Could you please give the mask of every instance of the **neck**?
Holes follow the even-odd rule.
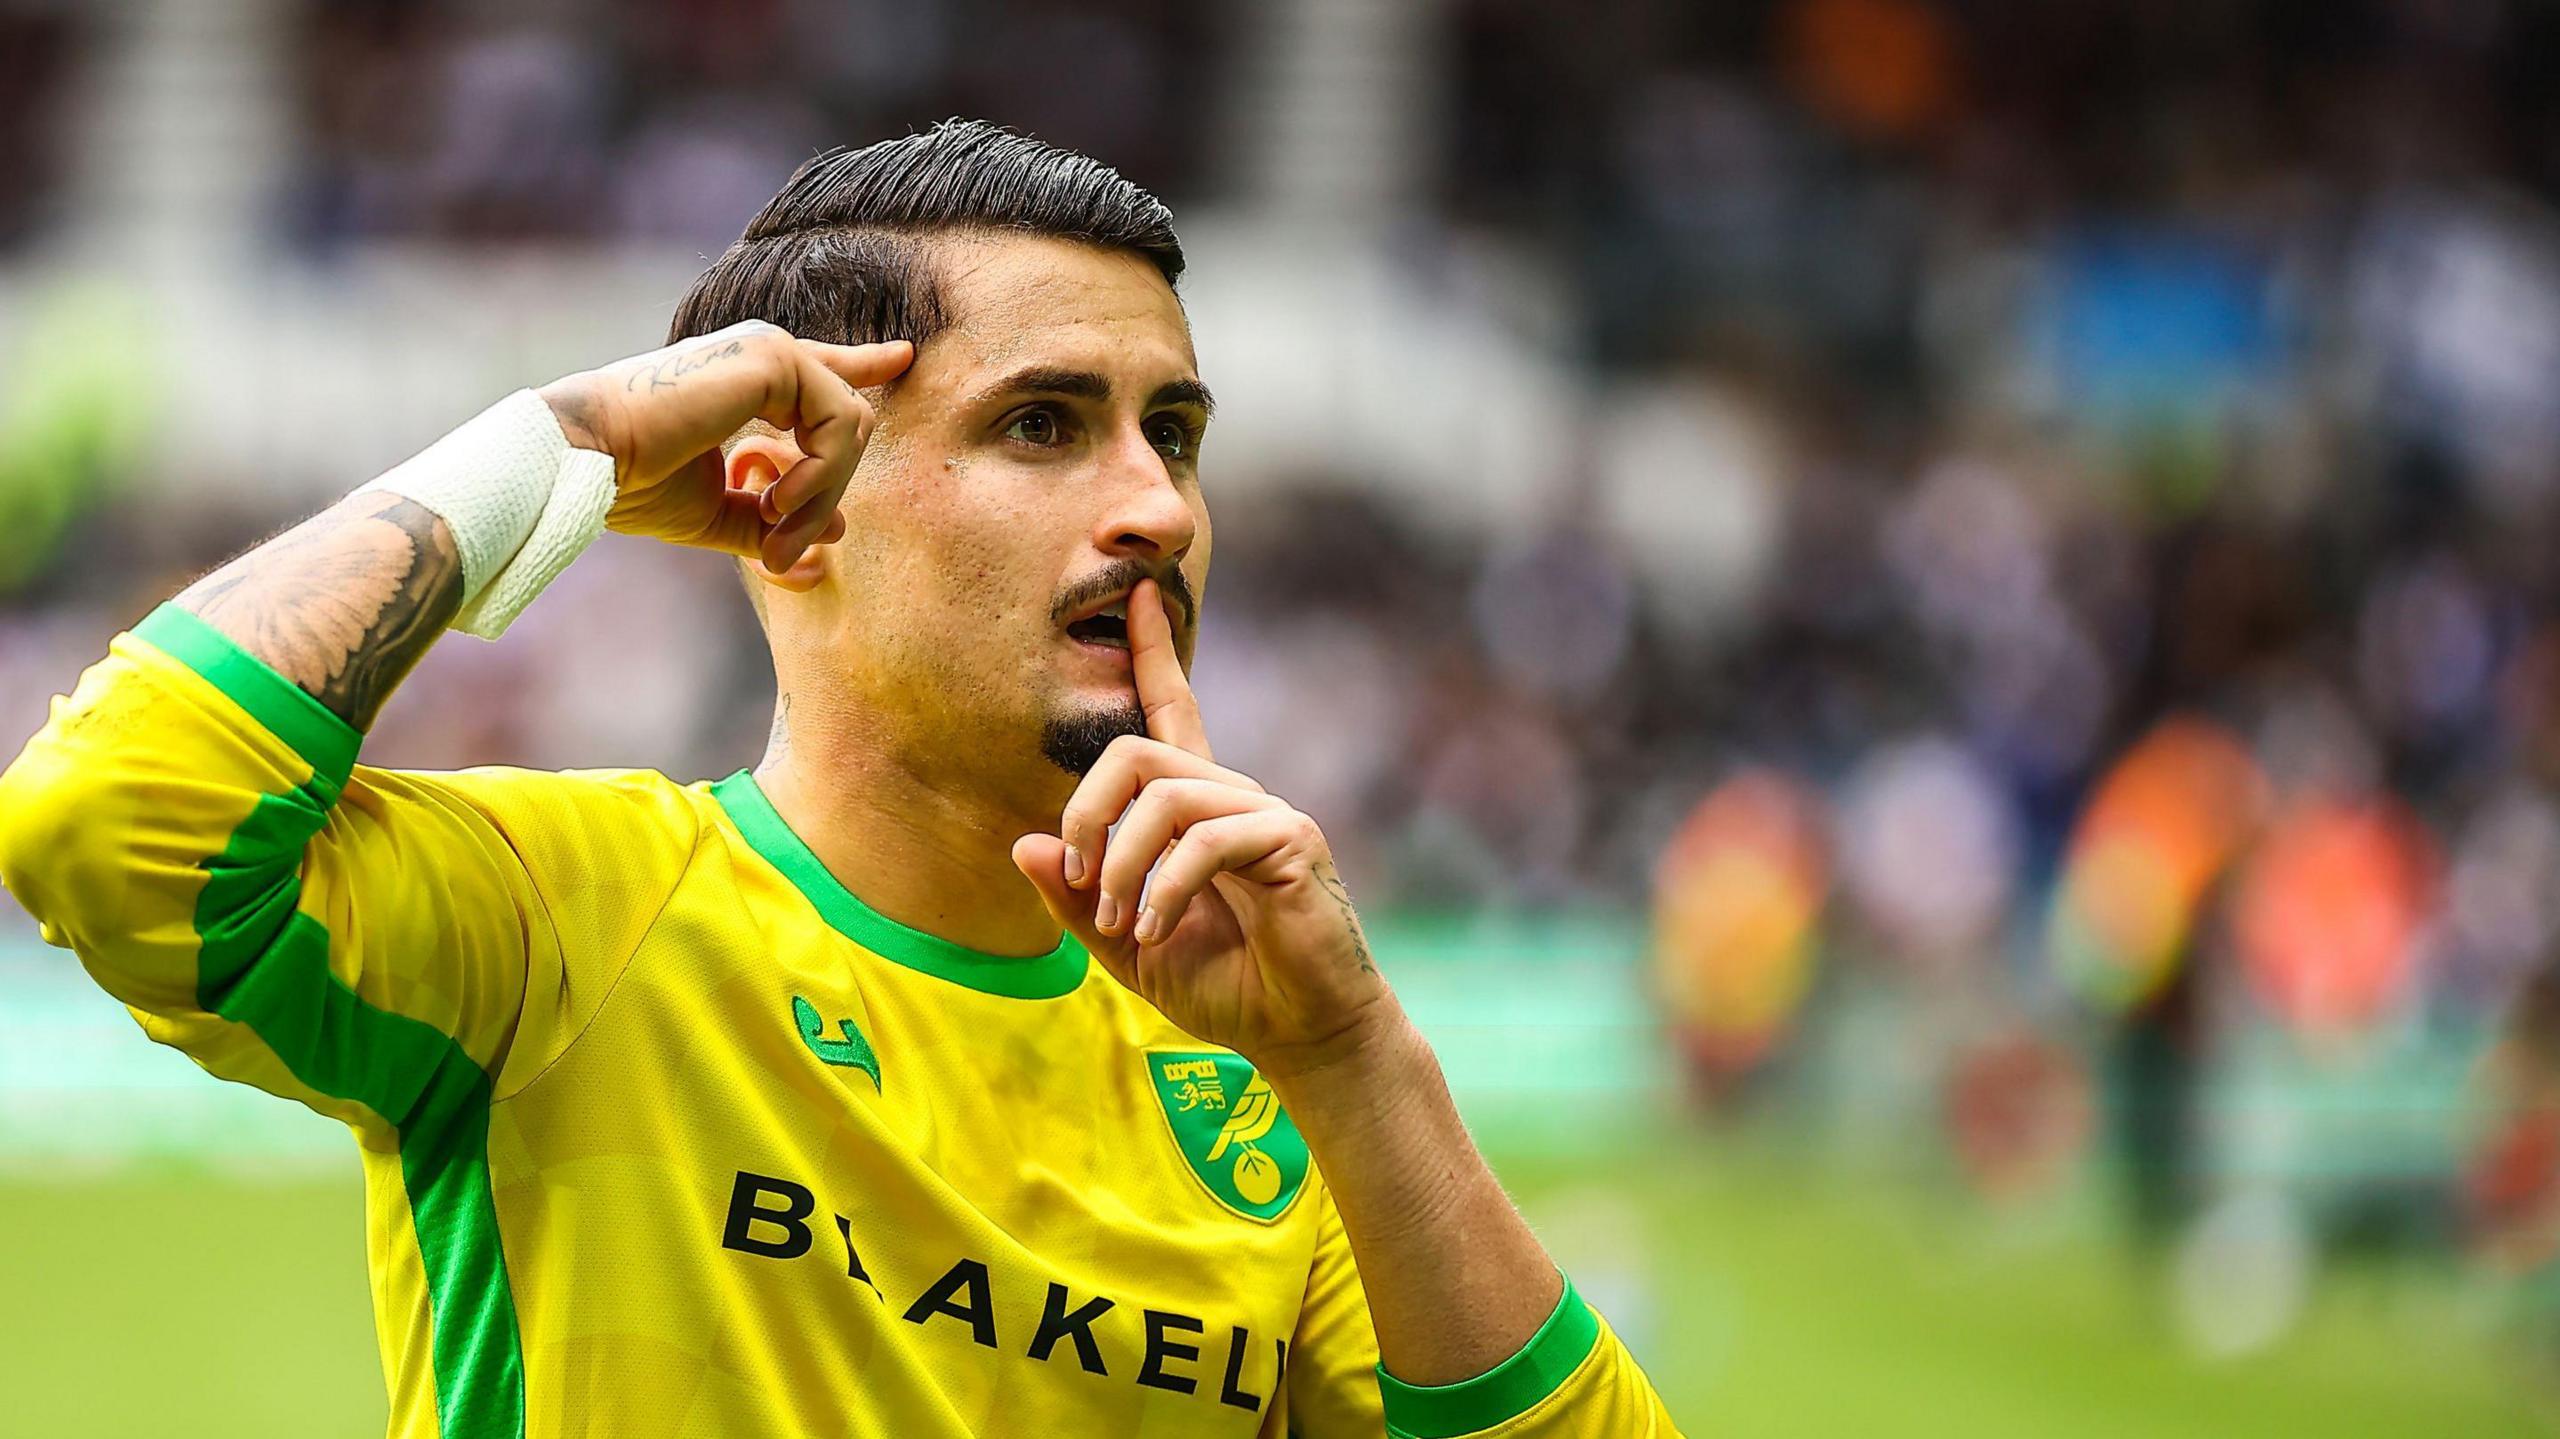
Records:
[[[819,742],[803,732],[785,697],[771,744],[754,776],[777,812],[841,884],[877,912],[911,927],[987,955],[1032,957],[1047,954],[1057,945],[1061,930],[1009,857],[1013,840],[1035,828],[1014,804],[936,784],[881,749]],[[858,727],[825,726],[830,737],[862,733]]]

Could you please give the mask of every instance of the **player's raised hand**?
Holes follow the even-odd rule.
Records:
[[[914,350],[906,341],[850,346],[799,339],[770,323],[751,321],[557,381],[541,390],[572,444],[614,457],[619,495],[607,518],[611,529],[756,558],[775,573],[787,570],[812,543],[830,543],[842,534],[837,505],[872,430],[874,411],[858,389],[887,383],[907,368]],[[728,488],[719,446],[752,418],[791,432],[805,457],[760,494]]]
[[[1012,855],[1052,912],[1111,973],[1196,1037],[1234,1049],[1272,1076],[1323,1063],[1396,1007],[1375,965],[1323,834],[1312,819],[1211,758],[1198,707],[1181,667],[1161,594],[1151,580],[1140,584],[1128,599],[1128,641],[1149,735],[1116,740],[1083,780],[1061,817],[1060,835],[1029,835],[1016,842]]]

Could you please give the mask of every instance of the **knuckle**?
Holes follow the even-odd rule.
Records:
[[[1079,794],[1061,814],[1061,838],[1072,844],[1076,843],[1087,829],[1089,816],[1087,801]]]
[[[1122,814],[1120,821],[1121,830],[1125,833],[1134,828],[1142,828],[1155,822],[1165,809],[1165,792],[1157,784],[1148,784],[1141,787]]]
[[[1151,865],[1153,856],[1139,853],[1136,847],[1125,843],[1113,843],[1104,856],[1102,871],[1107,885],[1114,891],[1126,890],[1143,879]]]

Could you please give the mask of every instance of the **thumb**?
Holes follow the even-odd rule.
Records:
[[[824,366],[850,386],[858,390],[885,384],[907,370],[914,357],[914,346],[908,341],[896,340],[860,345],[841,345],[801,339],[800,344]]]
[[[1124,985],[1133,982],[1133,971],[1128,969],[1125,943],[1100,933],[1093,922],[1099,891],[1077,891],[1067,884],[1064,867],[1066,846],[1058,836],[1035,832],[1017,839],[1011,850],[1011,859],[1040,895],[1046,908],[1063,929],[1074,935],[1087,951]]]

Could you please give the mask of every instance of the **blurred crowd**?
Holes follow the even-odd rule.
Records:
[[[1717,479],[1770,517],[1748,562],[1664,586],[1590,512],[1591,475],[1558,474],[1549,524],[1481,541],[1414,524],[1354,472],[1308,474],[1224,512],[1199,680],[1223,753],[1323,819],[1370,903],[1474,908],[1649,907],[1661,990],[1704,1093],[1729,1101],[1779,1077],[1843,989],[1879,989],[1944,1034],[1944,1108],[1956,1154],[1990,1191],[2031,1188],[2093,1134],[2091,1092],[2134,1093],[2108,1131],[2139,1174],[2137,1209],[2194,1206],[2198,1076],[2266,1033],[2339,1070],[2416,1044],[2486,1049],[2463,1173],[2422,1193],[2417,1222],[2531,1270],[2560,1252],[2560,98],[2539,67],[2560,45],[2560,8],[2497,1],[1757,0],[1718,5],[1450,0],[1430,194],[1402,227],[1415,264],[1486,237],[1527,257],[1569,297],[1560,341],[1597,384],[1640,387],[1733,450]],[[648,0],[582,32],[594,6],[368,1],[312,6],[297,32],[304,133],[277,240],[310,256],[381,237],[448,242],[646,238],[716,249],[810,147],[980,112],[1107,158],[1175,200],[1224,198],[1213,163],[1242,8],[1146,0],[859,4],[862,46],[793,45],[809,4]],[[446,645],[389,711],[375,756],[412,763],[649,764],[694,777],[753,762],[769,698],[752,626],[720,564],[608,543],[498,647]],[[125,499],[0,604],[0,741],[13,742],[117,625],[277,516],[219,515],[174,536]],[[0,7],[0,175],[44,173],[29,139],[68,11]],[[35,183],[0,183],[0,244],[43,212]]]
[[[1219,57],[1211,8],[1174,0],[977,0],[929,5],[873,0],[663,0],[607,6],[572,0],[488,4],[337,0],[310,6],[295,60],[307,130],[305,161],[287,203],[292,240],[316,252],[386,235],[487,242],[613,238],[679,242],[717,253],[797,162],[826,145],[899,131],[924,116],[1003,114],[1015,126],[1111,160],[1133,179],[1176,197],[1196,192],[1202,179],[1202,124]],[[807,44],[811,35],[859,37],[842,43]]]

